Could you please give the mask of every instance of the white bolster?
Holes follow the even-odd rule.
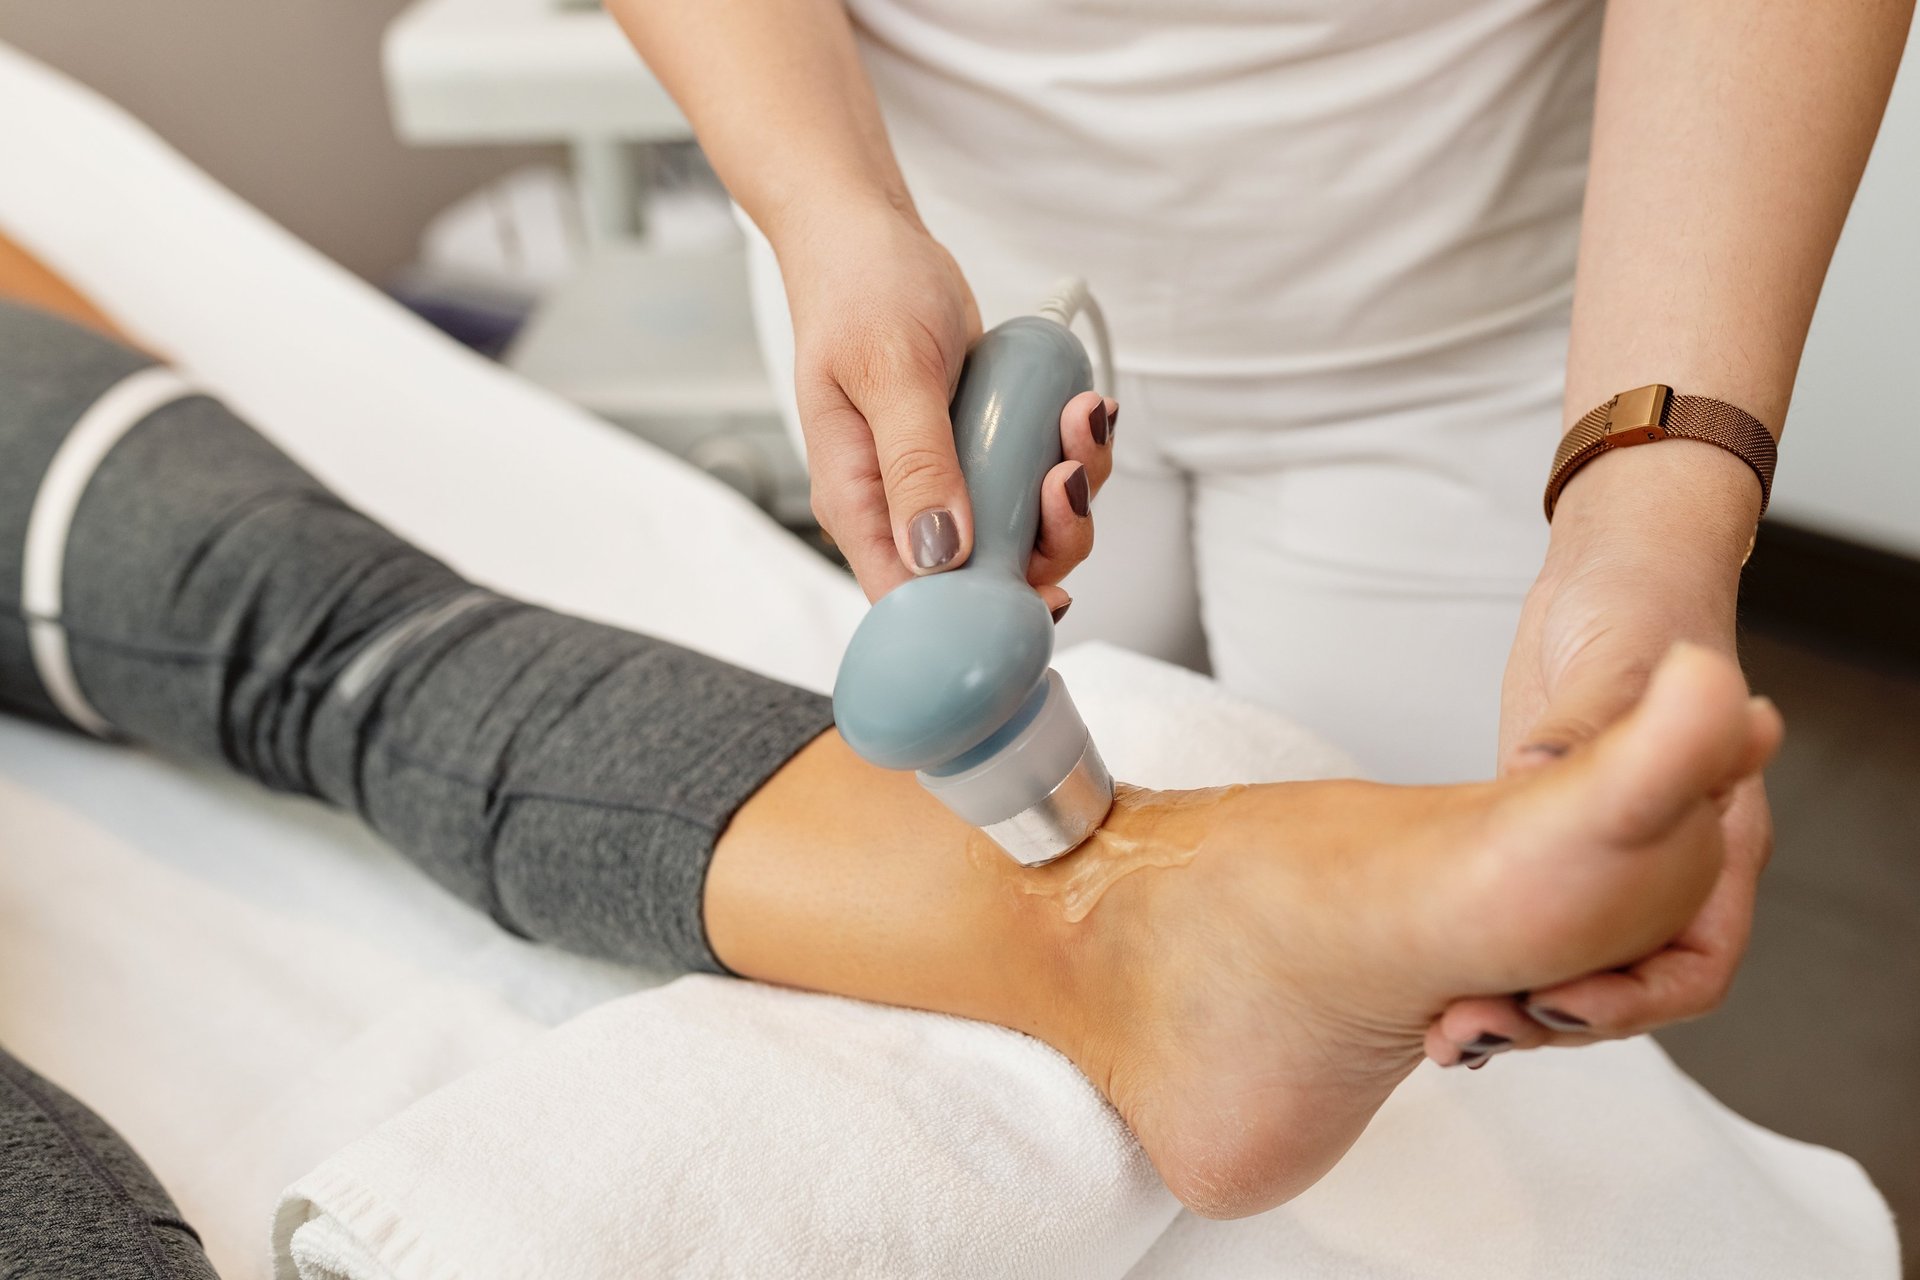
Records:
[[[29,519],[24,545],[21,592],[31,655],[43,687],[60,711],[77,726],[101,737],[110,736],[113,727],[89,704],[76,681],[61,617],[63,602],[62,577],[67,540],[78,504],[97,467],[120,439],[134,426],[165,405],[201,392],[174,370],[156,365],[133,373],[109,389],[87,409],[62,441],[40,484]]]

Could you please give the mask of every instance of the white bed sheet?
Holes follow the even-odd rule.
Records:
[[[135,1139],[205,1231],[231,1277],[260,1274],[272,1189],[246,1204],[234,1186],[266,1187],[388,1111],[582,1008],[649,982],[647,975],[561,956],[506,938],[338,816],[122,750],[0,722],[0,776],[14,785],[10,834],[104,832],[116,853],[96,859],[22,858],[8,867],[15,925],[0,982],[0,1039],[71,1086]],[[791,681],[822,688],[863,605],[856,590],[728,491],[447,342],[219,188],[119,111],[0,45],[0,227],[76,282],[144,343],[170,354],[345,495],[479,579],[543,603],[661,634]],[[1319,1212],[1350,1215],[1369,1206],[1364,1161],[1346,1166],[1347,1194],[1299,1201],[1305,1211],[1225,1228],[1182,1219],[1144,1264],[1152,1275],[1274,1273]],[[1809,1148],[1793,1160],[1847,1255],[1830,1274],[1893,1275],[1893,1245],[1884,1207],[1849,1161]],[[180,927],[103,933],[81,908],[88,883],[125,885],[131,875]],[[417,1055],[397,1078],[353,1053],[372,1028],[430,1007],[447,1015],[422,1021]],[[54,955],[73,962],[57,984],[15,981]],[[1554,1142],[1522,1124],[1509,1140]],[[200,983],[180,982],[200,955]]]

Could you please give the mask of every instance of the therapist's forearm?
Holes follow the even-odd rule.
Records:
[[[1814,304],[1885,105],[1913,8],[1912,0],[1610,0],[1607,13],[1564,408],[1568,423],[1619,390],[1656,381],[1737,404],[1780,433]],[[1570,482],[1555,520],[1555,543],[1592,536],[1594,521],[1620,527],[1666,513],[1701,525],[1693,557],[1726,578],[1736,573],[1759,509],[1759,488],[1740,460],[1708,444],[1679,442],[1604,455]]]
[[[608,6],[653,72],[689,116],[707,156],[732,195],[777,248],[791,228],[824,210],[848,212],[863,206],[881,206],[912,215],[912,204],[889,144],[875,95],[859,58],[850,21],[841,0],[608,0]]]

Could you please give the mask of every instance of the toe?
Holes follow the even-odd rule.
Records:
[[[1777,728],[1770,737],[1755,737],[1756,721],[1766,721],[1768,712],[1750,707],[1743,677],[1732,659],[1701,646],[1677,644],[1655,672],[1641,701],[1626,718],[1597,741],[1592,762],[1593,812],[1606,816],[1612,840],[1636,845],[1665,835],[1702,801],[1722,792],[1763,764],[1778,742]]]
[[[1705,903],[1723,866],[1724,848],[1716,798],[1765,760],[1779,741],[1777,715],[1768,706],[1750,704],[1739,669],[1726,656],[1695,646],[1678,646],[1659,667],[1639,705],[1589,746],[1516,780],[1493,824],[1485,873],[1468,882],[1480,896],[1471,914],[1501,919],[1502,930],[1483,941],[1483,960],[1492,961],[1466,990],[1537,990],[1640,961],[1674,940]]]

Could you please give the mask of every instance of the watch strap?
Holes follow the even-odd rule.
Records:
[[[1763,515],[1768,503],[1777,459],[1777,443],[1761,421],[1730,403],[1704,396],[1677,394],[1661,383],[1618,394],[1582,416],[1564,436],[1556,453],[1543,501],[1548,521],[1567,482],[1585,464],[1610,449],[1630,447],[1674,437],[1706,441],[1736,455],[1753,470],[1761,486]]]

